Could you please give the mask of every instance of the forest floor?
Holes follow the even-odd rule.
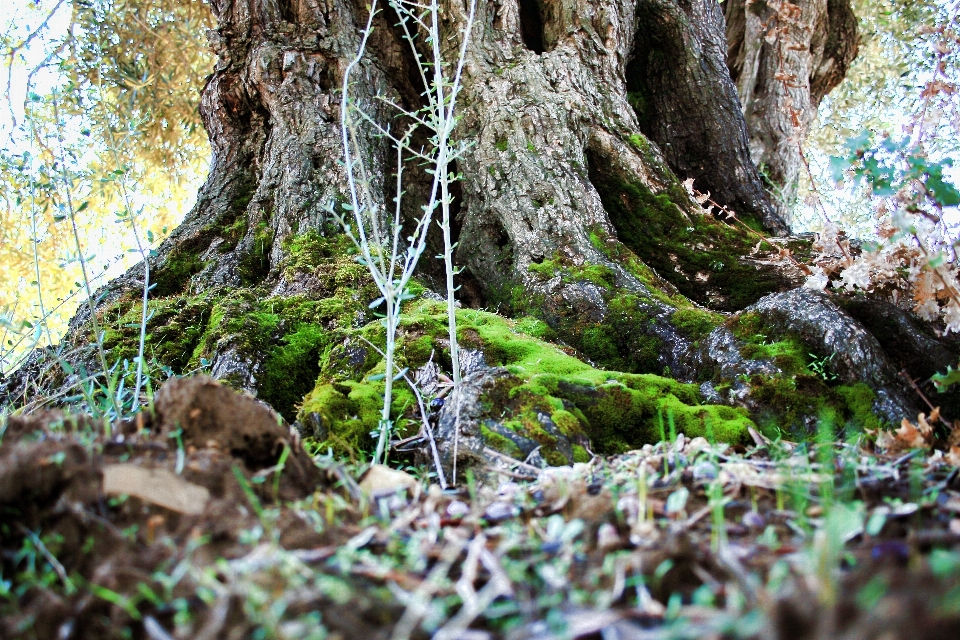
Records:
[[[306,454],[294,438],[276,440],[276,424],[260,428],[235,408],[211,402],[200,409],[184,407],[204,428],[167,424],[148,412],[115,424],[53,412],[8,418],[0,436],[0,638],[191,638],[366,638],[511,639],[586,638],[642,640],[673,638],[960,638],[960,477],[943,455],[920,449],[884,456],[866,445],[835,442],[801,445],[782,442],[732,447],[677,435],[667,442],[569,467],[537,469],[518,463],[510,476],[460,477],[456,489],[440,490],[426,470],[374,467]]]

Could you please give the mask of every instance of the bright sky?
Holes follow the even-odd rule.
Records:
[[[23,122],[23,106],[26,96],[28,72],[42,63],[47,53],[43,43],[51,39],[57,40],[65,34],[70,22],[71,6],[67,0],[8,0],[0,4],[0,22],[12,40],[20,41],[34,31],[52,11],[56,9],[46,28],[30,46],[18,52],[12,68],[8,68],[9,59],[4,61],[2,78],[6,103],[0,111],[0,133],[6,140],[11,133],[12,119],[16,118],[18,124]],[[33,81],[40,91],[49,90],[56,77],[51,72],[36,74]],[[9,79],[9,95],[7,89]]]

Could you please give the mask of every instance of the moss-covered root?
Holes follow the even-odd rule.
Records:
[[[459,337],[464,348],[479,350],[492,368],[477,372],[470,402],[471,409],[461,416],[461,428],[476,438],[477,451],[487,447],[510,456],[524,458],[536,449],[547,464],[566,464],[588,458],[587,448],[599,453],[618,453],[680,432],[727,442],[743,442],[752,423],[743,409],[700,404],[698,386],[650,374],[630,374],[594,368],[535,336],[549,334],[549,329],[541,322],[528,318],[515,322],[485,311],[461,310],[457,312]],[[335,356],[331,353],[314,390],[304,399],[298,421],[318,444],[352,455],[368,450],[372,444],[369,434],[377,428],[382,383],[369,377],[382,372],[383,362],[358,356],[357,345]],[[401,365],[415,370],[432,357],[449,367],[444,305],[420,299],[406,311],[398,352]],[[411,420],[416,417],[413,396],[403,388],[393,400],[394,418],[401,429],[414,430]],[[340,366],[350,359],[366,363],[361,367]],[[450,413],[453,400],[448,398],[443,412]]]
[[[278,410],[287,419],[293,421],[303,398],[314,388],[319,374],[333,357],[337,363],[356,355],[348,338],[359,344],[361,337],[376,338],[376,326],[356,329],[368,323],[368,303],[378,295],[364,268],[347,251],[349,240],[342,235],[327,235],[311,231],[287,239],[284,246],[286,258],[281,270],[283,278],[301,283],[297,295],[275,295],[263,287],[237,288],[211,288],[198,293],[182,292],[151,299],[145,345],[147,358],[174,374],[206,369],[235,388],[249,390]],[[105,345],[114,357],[132,359],[137,353],[142,306],[138,298],[121,297],[100,313],[101,326],[105,327]],[[255,231],[264,252],[269,243],[264,226],[259,225]],[[372,366],[361,359],[360,366]]]

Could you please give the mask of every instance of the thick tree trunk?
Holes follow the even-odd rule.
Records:
[[[700,433],[714,420],[733,437],[742,437],[745,415],[697,408],[699,401],[746,407],[759,422],[784,418],[783,426],[806,428],[828,407],[843,421],[876,413],[893,421],[915,410],[880,342],[841,308],[821,295],[792,292],[803,276],[780,258],[783,248],[804,249],[797,239],[763,240],[748,225],[781,235],[788,229],[768,199],[751,157],[735,79],[744,87],[747,62],[727,72],[723,14],[713,0],[500,0],[479,4],[462,93],[458,137],[472,143],[458,167],[456,229],[464,304],[526,318],[498,338],[493,316],[465,316],[462,331],[472,378],[439,421],[474,434],[462,446],[474,453],[514,435],[522,453],[533,440],[570,459],[583,436],[609,451],[651,439],[651,424],[665,412]],[[152,259],[155,275],[148,352],[176,373],[207,365],[213,375],[261,396],[311,435],[345,448],[359,443],[335,430],[369,431],[367,374],[378,359],[367,343],[379,331],[367,304],[377,296],[328,218],[324,207],[344,194],[338,89],[368,15],[360,3],[245,0],[215,0],[217,66],[202,93],[201,112],[215,151],[211,172],[194,208]],[[383,10],[351,94],[384,123],[389,116],[378,95],[418,108],[421,89],[409,49]],[[117,355],[130,355],[141,270],[134,269],[108,287],[98,305],[107,344]],[[404,324],[400,358],[427,373],[448,346],[429,311],[418,310]],[[5,402],[16,402],[37,382],[49,389],[65,383],[56,361],[38,353],[4,388]],[[814,71],[804,100],[819,99],[835,80],[823,80],[843,47],[813,30]],[[370,136],[362,143],[386,203],[390,152],[383,139]],[[742,222],[720,221],[703,211],[681,183],[685,180],[739,214]],[[81,312],[71,325],[72,363],[88,362],[90,317]],[[455,50],[466,12],[463,2],[445,4],[444,43]],[[812,373],[807,354],[826,359],[846,344],[855,345],[838,359],[836,384]],[[531,342],[530,335],[555,339],[569,353],[611,372],[559,360]],[[415,213],[429,176],[410,169],[407,212]],[[910,326],[914,356],[941,348],[927,330]],[[538,382],[529,389],[530,375],[581,370],[577,383]],[[440,283],[438,262],[425,257],[419,278],[429,286]],[[776,87],[757,83],[749,110]],[[701,385],[694,387],[632,374],[653,374]],[[463,425],[453,406],[472,408]],[[485,364],[514,367],[489,376]],[[517,417],[510,429],[501,424],[510,412]]]
[[[859,48],[857,20],[847,0],[796,0],[792,3],[784,1],[727,0],[724,5],[728,46],[727,62],[746,117],[752,160],[765,174],[779,216],[789,222],[789,213],[796,200],[798,183],[803,168],[801,150],[822,98],[842,81]]]

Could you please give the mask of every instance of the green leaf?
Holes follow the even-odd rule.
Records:
[[[948,367],[946,372],[934,374],[931,379],[940,393],[947,391],[952,385],[960,383],[960,368]]]
[[[666,502],[665,508],[666,514],[673,514],[681,512],[685,507],[690,494],[689,490],[684,487],[681,487],[669,495]]]
[[[925,183],[927,189],[941,206],[955,206],[960,205],[960,192],[955,186],[948,182],[944,181],[942,176],[937,172],[929,175]]]
[[[944,578],[954,574],[960,570],[960,555],[955,552],[940,549],[936,549],[931,552],[929,559],[931,569],[937,577]]]
[[[830,169],[833,180],[838,183],[842,182],[844,178],[844,172],[850,168],[851,164],[848,158],[834,156],[830,158]]]
[[[889,509],[878,508],[873,511],[869,517],[865,527],[865,532],[871,536],[877,536],[882,530],[886,523]]]

